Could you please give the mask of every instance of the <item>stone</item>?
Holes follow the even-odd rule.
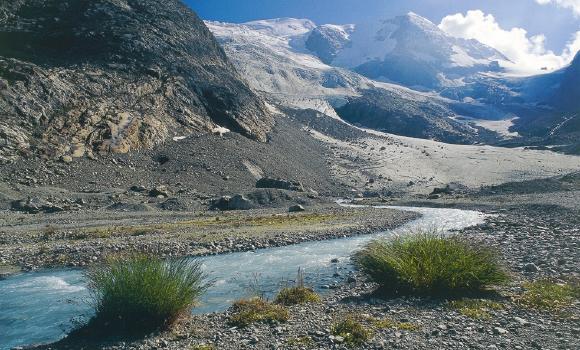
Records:
[[[519,324],[523,326],[527,326],[531,323],[526,320],[520,317],[514,317],[514,321],[515,321]]]
[[[540,271],[540,269],[536,264],[532,263],[529,263],[524,266],[524,271],[526,272],[530,272],[532,273]]]
[[[232,197],[228,196],[223,196],[219,198],[212,201],[212,208],[219,210],[248,210],[254,208],[254,203],[240,193]]]
[[[73,158],[71,156],[65,155],[60,157],[61,162],[68,164],[73,162]]]
[[[166,186],[162,185],[161,186],[157,186],[149,191],[149,196],[152,197],[157,197],[166,198],[170,196],[170,194]]]
[[[500,327],[494,327],[492,330],[493,334],[496,335],[502,335],[507,333],[509,332],[505,329]]]
[[[294,181],[290,181],[281,179],[277,179],[266,177],[259,179],[256,183],[256,188],[271,188],[282,189],[291,191],[304,192],[304,187],[301,182]]]
[[[304,212],[305,210],[305,208],[301,205],[294,205],[289,208],[289,212]]]

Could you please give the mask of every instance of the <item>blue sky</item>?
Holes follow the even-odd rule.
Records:
[[[546,37],[544,45],[547,50],[552,50],[559,54],[570,40],[573,34],[580,30],[580,14],[574,12],[573,6],[577,6],[576,10],[580,9],[580,0],[384,0],[185,0],[203,19],[231,22],[243,22],[258,19],[282,17],[308,18],[319,24],[328,23],[359,23],[378,18],[388,18],[411,11],[415,12],[438,24],[445,16],[478,9],[487,14],[492,14],[499,25],[504,29],[509,30],[515,27],[525,29],[530,37],[542,34]],[[562,3],[574,4],[565,8]]]

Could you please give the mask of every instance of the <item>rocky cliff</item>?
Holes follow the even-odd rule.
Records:
[[[156,146],[171,137],[209,132],[219,127],[224,127],[256,140],[265,141],[273,121],[264,104],[250,89],[227,59],[225,54],[203,22],[179,0],[156,1],[152,0],[16,0],[0,2],[0,162],[28,155],[42,155],[48,157],[95,155],[100,153],[117,152],[121,153]]]

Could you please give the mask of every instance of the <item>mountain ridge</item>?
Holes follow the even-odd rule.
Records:
[[[65,2],[53,0],[17,0],[0,6],[3,14],[0,26],[0,110],[5,117],[0,123],[1,159],[8,160],[23,156],[39,154],[51,158],[66,156],[77,157],[112,152],[126,152],[155,146],[175,136],[209,132],[218,127],[225,127],[258,141],[266,141],[272,119],[263,101],[249,89],[211,33],[193,11],[177,0],[160,3],[149,0],[73,0]]]

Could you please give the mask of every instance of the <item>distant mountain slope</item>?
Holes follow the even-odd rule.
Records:
[[[496,50],[477,41],[455,38],[448,35],[427,19],[412,13],[392,19],[358,26],[350,38],[350,43],[341,50],[333,61],[333,65],[349,68],[373,79],[396,82],[408,86],[430,89],[461,84],[461,79],[468,75],[481,72],[500,71],[499,61],[508,59]]]
[[[158,1],[150,0],[15,0],[0,2],[0,161],[28,154],[43,154],[48,157],[92,155],[103,152],[122,152],[154,146],[173,136],[185,135],[195,132],[208,132],[220,125],[254,139],[264,141],[272,120],[262,100],[247,86],[203,22],[179,0]]]
[[[442,98],[435,94],[419,92],[397,85],[373,81],[347,69],[326,65],[313,51],[312,37],[333,32],[337,40],[332,48],[340,47],[339,39],[347,37],[349,26],[315,26],[311,21],[285,18],[238,24],[211,22],[205,22],[224,47],[229,57],[254,89],[261,92],[274,103],[297,109],[311,109],[364,126],[402,135],[427,138],[459,143],[473,143],[479,141],[479,131],[452,118],[455,114],[450,107],[452,101]]]

